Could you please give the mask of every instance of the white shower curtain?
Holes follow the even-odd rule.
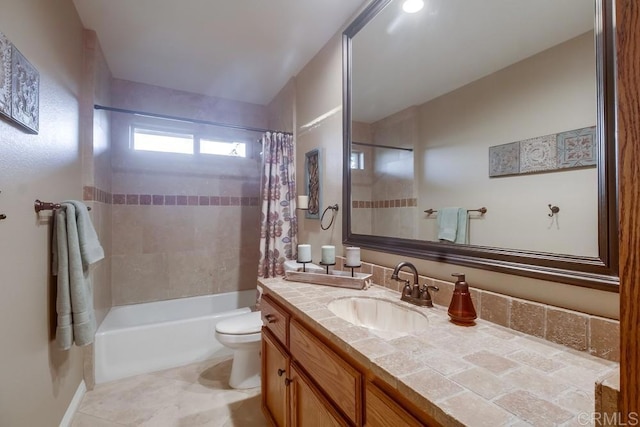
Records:
[[[286,133],[267,132],[262,136],[263,156],[261,230],[260,255],[258,277],[273,277],[284,274],[284,261],[294,259],[297,245],[297,221],[295,213],[296,204],[295,161],[293,135]]]

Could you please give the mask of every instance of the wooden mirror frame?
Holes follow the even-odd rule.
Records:
[[[460,265],[616,292],[619,292],[618,261],[617,170],[616,137],[615,62],[615,47],[612,0],[595,0],[595,32],[597,92],[597,110],[596,133],[598,144],[598,241],[599,253],[597,257],[589,257],[469,245],[460,246],[436,242],[358,234],[351,233],[351,178],[350,159],[352,136],[352,38],[392,0],[374,0],[343,32],[343,178],[344,185],[343,198],[343,243],[376,251],[396,254],[415,258]]]

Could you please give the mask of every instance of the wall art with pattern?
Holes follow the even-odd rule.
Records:
[[[550,172],[574,168],[593,167],[597,166],[597,151],[596,128],[593,126],[560,133],[542,136],[495,146],[489,147],[489,177],[496,177],[531,173]]]
[[[38,71],[33,66],[7,38],[0,31],[0,116],[5,117],[26,128],[29,132],[37,134],[39,130],[39,85],[40,79]]]

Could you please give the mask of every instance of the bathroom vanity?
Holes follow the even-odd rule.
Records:
[[[319,425],[353,425],[357,426],[420,425],[515,425],[524,421],[535,425],[591,422],[595,409],[595,383],[617,370],[617,363],[604,360],[479,320],[475,326],[461,327],[450,323],[444,307],[426,308],[413,306],[401,301],[399,293],[376,285],[367,290],[354,290],[287,281],[280,278],[258,280],[263,292],[261,307],[264,322],[262,348],[262,405],[265,416],[276,426]],[[378,324],[379,330],[357,325],[359,319],[378,321],[375,313],[362,313],[352,318],[334,308],[350,304],[331,304],[344,299],[381,301],[402,311],[428,318],[428,323],[407,332],[396,322]]]

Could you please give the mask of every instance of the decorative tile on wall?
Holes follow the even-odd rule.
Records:
[[[596,127],[590,127],[561,133],[557,135],[558,155],[558,168],[568,168],[597,165],[597,147],[595,135]]]
[[[520,141],[520,173],[537,172],[556,169],[557,165],[557,145],[555,135],[549,135]]]
[[[572,168],[596,166],[597,162],[597,142],[595,136],[595,126],[565,132],[537,137],[496,146],[489,147],[489,177],[493,177],[541,172],[549,172]]]
[[[366,209],[375,208],[387,208],[410,207],[417,207],[417,198],[402,198],[404,199],[380,200],[356,200],[352,201],[352,208],[368,208]]]
[[[508,175],[518,174],[520,165],[520,149],[518,141],[511,143],[490,147],[489,148],[489,177]]]

